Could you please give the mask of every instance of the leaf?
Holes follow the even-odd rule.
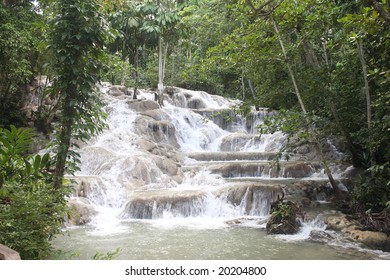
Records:
[[[33,166],[34,172],[35,172],[39,171],[41,164],[41,157],[40,155],[36,155],[33,161]]]
[[[31,164],[29,161],[25,160],[25,164],[26,172],[28,175],[32,173],[31,170],[32,165]]]

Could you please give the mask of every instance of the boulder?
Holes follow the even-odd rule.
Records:
[[[160,107],[158,103],[154,101],[150,100],[140,99],[131,100],[127,101],[129,108],[137,112],[146,112],[144,111],[159,109]]]
[[[382,232],[366,231],[361,230],[352,228],[346,231],[349,234],[348,239],[350,240],[359,242],[372,249],[379,249],[385,251],[390,251],[390,237],[386,234]]]
[[[193,97],[189,99],[187,103],[187,107],[191,109],[202,109],[207,107],[205,101],[201,98],[197,97]]]
[[[141,191],[133,193],[124,210],[121,216],[124,218],[145,219],[150,219],[161,218],[165,213],[169,212],[172,216],[179,217],[186,217],[200,215],[204,210],[202,203],[206,194],[200,191],[173,191],[171,192],[154,190],[154,191],[149,190],[147,191]]]
[[[83,225],[91,221],[92,217],[97,214],[97,212],[86,198],[70,198],[68,201],[68,205],[70,209],[67,219],[67,223],[70,225]]]
[[[113,96],[119,96],[127,94],[127,88],[124,86],[117,85],[113,85],[113,87],[112,85],[108,91],[108,95],[109,94]]]
[[[0,260],[19,260],[21,259],[19,253],[1,244],[0,245]]]
[[[170,121],[164,120],[158,121],[150,117],[143,115],[139,115],[135,121],[135,129],[137,134],[142,135],[155,143],[162,143],[167,144],[175,148],[179,147],[176,137],[176,130],[174,125]]]
[[[298,206],[294,203],[290,201],[285,202],[280,202],[275,205],[271,212],[271,216],[266,225],[266,230],[268,234],[294,234],[298,232],[301,225],[299,218],[303,218],[303,215],[300,210]]]
[[[342,214],[335,214],[337,215],[332,215],[328,217],[326,221],[327,227],[327,229],[338,231],[344,231],[344,233],[346,229],[352,227],[356,227],[356,223],[347,219],[346,215]]]
[[[163,173],[168,175],[170,176],[174,176],[178,175],[181,170],[175,161],[174,161],[170,159],[158,156],[154,156],[153,159],[153,160]]]
[[[314,242],[323,243],[327,243],[335,238],[334,237],[332,234],[331,234],[324,231],[316,230],[312,230],[310,233],[310,240]]]
[[[358,222],[353,220],[349,220],[346,215],[342,214],[336,214],[328,217],[326,222],[327,228],[332,230],[339,231],[345,239],[352,241],[358,242],[372,249],[377,249],[385,251],[390,251],[390,237],[386,234],[382,232],[375,231],[363,230],[361,226]]]
[[[232,133],[222,139],[222,141],[220,145],[220,150],[223,151],[229,152],[236,151],[240,151],[244,149],[248,144],[249,143],[256,145],[256,144],[260,145],[261,141],[260,137],[246,134],[247,133]]]
[[[152,118],[157,121],[163,121],[161,120],[171,121],[171,119],[169,115],[161,109],[154,109],[152,110],[148,110],[144,112],[141,113],[141,114]]]

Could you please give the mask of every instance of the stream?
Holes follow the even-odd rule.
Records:
[[[64,232],[53,240],[53,247],[61,251],[59,258],[91,259],[96,252],[112,252],[119,248],[116,259],[153,259],[157,260],[222,259],[316,259],[336,260],[341,259],[390,259],[390,253],[366,249],[358,244],[340,239],[337,233],[326,229],[325,217],[335,212],[327,201],[326,191],[327,181],[322,167],[309,152],[275,164],[274,160],[285,139],[281,133],[258,136],[256,128],[270,112],[266,110],[253,111],[248,119],[235,114],[233,109],[239,102],[197,91],[169,87],[162,109],[154,100],[153,92],[142,90],[137,100],[132,100],[123,87],[103,84],[102,89],[107,104],[105,109],[109,116],[107,120],[109,127],[100,135],[80,148],[81,162],[80,171],[76,173],[74,191],[68,202],[72,210]],[[300,231],[294,235],[267,235],[265,229],[272,203],[283,197],[299,201],[308,189],[313,190],[315,198]],[[331,167],[336,179],[342,182],[349,167],[338,163],[343,155],[330,143],[327,152],[333,163]]]

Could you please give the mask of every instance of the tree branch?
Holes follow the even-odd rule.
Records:
[[[258,13],[263,16],[268,16],[272,14],[284,1],[285,0],[282,0],[274,6],[270,5],[277,1],[278,0],[269,0],[267,1],[263,4],[260,7],[256,8],[253,3],[252,0],[246,0],[249,5],[254,12],[257,13]],[[272,9],[269,11],[265,11],[264,8],[268,6]]]
[[[378,13],[385,21],[388,24],[390,24],[390,0],[387,0],[386,4],[387,3],[388,10],[387,12],[385,8],[382,4],[375,0],[369,0],[369,1],[373,7]]]

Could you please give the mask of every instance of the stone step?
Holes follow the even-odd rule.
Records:
[[[209,170],[212,174],[219,174],[224,178],[247,177],[284,178],[302,178],[309,177],[317,173],[322,173],[322,168],[320,164],[316,162],[296,161],[281,161],[277,166],[271,162],[263,161],[227,161],[225,162],[203,162],[200,164],[196,164],[183,166],[183,171],[196,172],[205,169]]]
[[[186,156],[192,159],[199,161],[203,161],[207,162],[212,161],[234,161],[238,160],[243,161],[262,160],[269,161],[276,159],[277,153],[269,152],[194,152],[192,153],[187,153]]]
[[[246,183],[232,183],[223,185],[212,190],[190,190],[168,189],[137,191],[131,194],[121,215],[125,219],[156,219],[163,218],[164,214],[168,212],[175,217],[191,217],[213,215],[219,216],[226,214],[224,208],[219,208],[220,203],[225,203],[230,206],[230,210],[238,212],[245,215],[262,216],[266,215],[270,212],[271,203],[283,196],[283,191],[282,186],[277,185]],[[219,200],[219,203],[214,202]]]

